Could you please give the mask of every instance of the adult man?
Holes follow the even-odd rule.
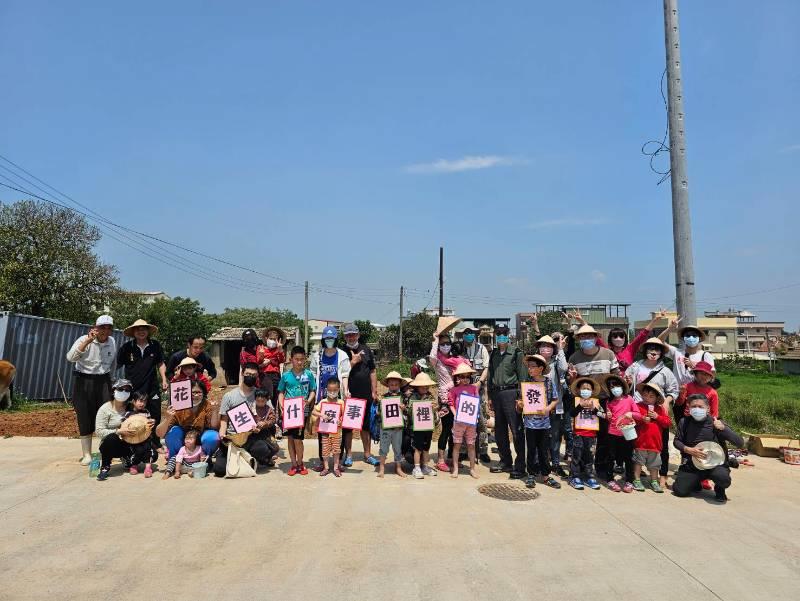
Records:
[[[467,326],[463,331],[462,338],[465,345],[465,353],[472,367],[477,372],[474,376],[474,382],[480,391],[481,403],[481,410],[478,425],[478,441],[477,449],[480,461],[486,463],[491,462],[488,453],[488,433],[486,427],[486,422],[488,415],[488,404],[485,385],[488,379],[489,367],[489,354],[485,346],[478,342],[479,328],[472,326]]]
[[[364,452],[364,461],[370,465],[374,466],[379,464],[378,459],[371,455],[371,437],[369,429],[369,418],[372,406],[376,401],[378,395],[376,367],[372,351],[364,344],[360,343],[360,331],[354,323],[347,323],[342,330],[346,342],[344,350],[347,354],[350,362],[350,371],[348,383],[349,396],[367,400],[364,424],[360,434]],[[346,467],[352,465],[352,430],[345,430],[343,437],[343,443],[344,451],[342,455],[347,457],[343,463]]]
[[[145,392],[148,396],[148,410],[156,423],[160,422],[161,414],[161,404],[159,384],[156,378],[156,368],[160,377],[161,390],[168,390],[168,382],[166,376],[166,368],[161,344],[152,338],[158,331],[157,326],[147,323],[144,319],[139,319],[123,331],[124,335],[133,338],[121,346],[117,354],[117,365],[124,367],[124,377],[132,382],[133,392]]]
[[[495,432],[501,463],[490,468],[491,473],[510,472],[510,478],[521,479],[526,475],[525,446],[525,438],[521,416],[517,411],[517,401],[520,397],[520,383],[526,380],[528,374],[523,352],[517,347],[509,344],[509,328],[503,324],[495,328],[495,339],[497,346],[490,354],[488,376],[488,393],[495,415]],[[509,440],[509,427],[513,438],[514,448],[516,455],[512,465],[512,459]]]
[[[81,465],[89,465],[91,461],[92,436],[95,430],[95,421],[98,409],[112,397],[111,380],[116,370],[116,342],[111,336],[113,329],[113,319],[108,315],[102,315],[97,318],[95,326],[89,330],[88,334],[77,339],[66,354],[67,361],[75,364],[72,402],[76,415],[82,450]]]
[[[169,379],[172,378],[177,367],[184,358],[190,357],[199,363],[206,374],[212,382],[217,376],[217,372],[216,367],[213,361],[204,351],[206,341],[204,337],[197,335],[193,335],[187,341],[187,349],[173,354],[167,362],[166,370],[166,374]]]
[[[255,363],[248,363],[243,367],[241,380],[238,387],[226,393],[222,399],[219,418],[220,422],[219,433],[222,443],[216,451],[213,468],[215,476],[223,478],[226,474],[228,443],[226,437],[237,433],[228,416],[228,412],[245,403],[252,414],[256,416],[255,397],[255,391],[259,373],[259,366]],[[258,461],[259,465],[267,465],[273,454],[266,440],[259,438],[249,438],[242,447]]]

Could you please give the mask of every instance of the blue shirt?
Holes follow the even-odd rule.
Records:
[[[319,372],[318,398],[324,398],[327,382],[330,378],[338,376],[338,352],[329,357],[322,351]]]
[[[549,429],[551,426],[549,414],[545,415],[523,415],[523,423],[525,428],[530,429]],[[548,404],[558,400],[558,393],[553,379],[545,375],[545,387],[547,392]]]
[[[291,370],[284,373],[281,378],[278,385],[278,392],[283,392],[287,398],[303,397],[306,400],[311,390],[316,388],[315,378],[310,370],[306,369],[298,376]]]

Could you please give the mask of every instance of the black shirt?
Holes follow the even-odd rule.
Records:
[[[158,390],[158,382],[156,378],[156,367],[164,363],[164,359],[162,347],[158,341],[149,339],[143,353],[135,339],[125,342],[120,348],[117,355],[118,366],[124,366],[124,372],[125,378],[131,381],[134,392],[140,391],[150,394],[156,394]]]
[[[208,372],[209,378],[213,381],[217,376],[217,371],[213,360],[203,351],[195,360],[200,364],[204,370]],[[167,363],[166,369],[168,379],[172,378],[176,369],[180,362],[188,356],[187,350],[183,350],[172,355]]]
[[[351,368],[348,385],[351,396],[372,401],[372,389],[371,374],[376,368],[373,353],[369,347],[360,343],[356,349],[351,349],[346,346],[342,348],[347,354],[349,359],[352,359],[353,355],[362,351],[362,360],[356,365],[351,364]]]
[[[707,416],[704,420],[698,421],[690,416],[684,418],[680,423],[673,442],[674,446],[682,453],[685,458],[689,456],[683,451],[687,447],[694,447],[700,442],[709,441],[718,442],[727,452],[726,441],[737,447],[742,447],[744,444],[743,438],[726,425],[723,430],[716,430],[713,426],[714,420],[711,416]]]

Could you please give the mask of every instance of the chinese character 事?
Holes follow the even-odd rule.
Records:
[[[359,418],[361,415],[361,407],[355,404],[353,405],[349,405],[347,412],[347,417],[352,420]]]
[[[400,414],[400,408],[399,403],[392,403],[390,404],[386,404],[386,418],[397,418]]]
[[[416,414],[417,420],[421,422],[426,421],[431,421],[432,418],[431,413],[431,408],[428,406],[417,407]]]

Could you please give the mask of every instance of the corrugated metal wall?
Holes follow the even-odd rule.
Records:
[[[68,398],[71,396],[73,377],[73,365],[67,361],[65,357],[68,350],[77,338],[87,333],[91,326],[0,311],[0,357],[13,363],[17,370],[14,383],[14,391],[30,399],[41,400],[63,399],[63,394],[57,377],[60,377]],[[117,343],[117,348],[125,341],[121,331],[115,330],[113,335]]]

